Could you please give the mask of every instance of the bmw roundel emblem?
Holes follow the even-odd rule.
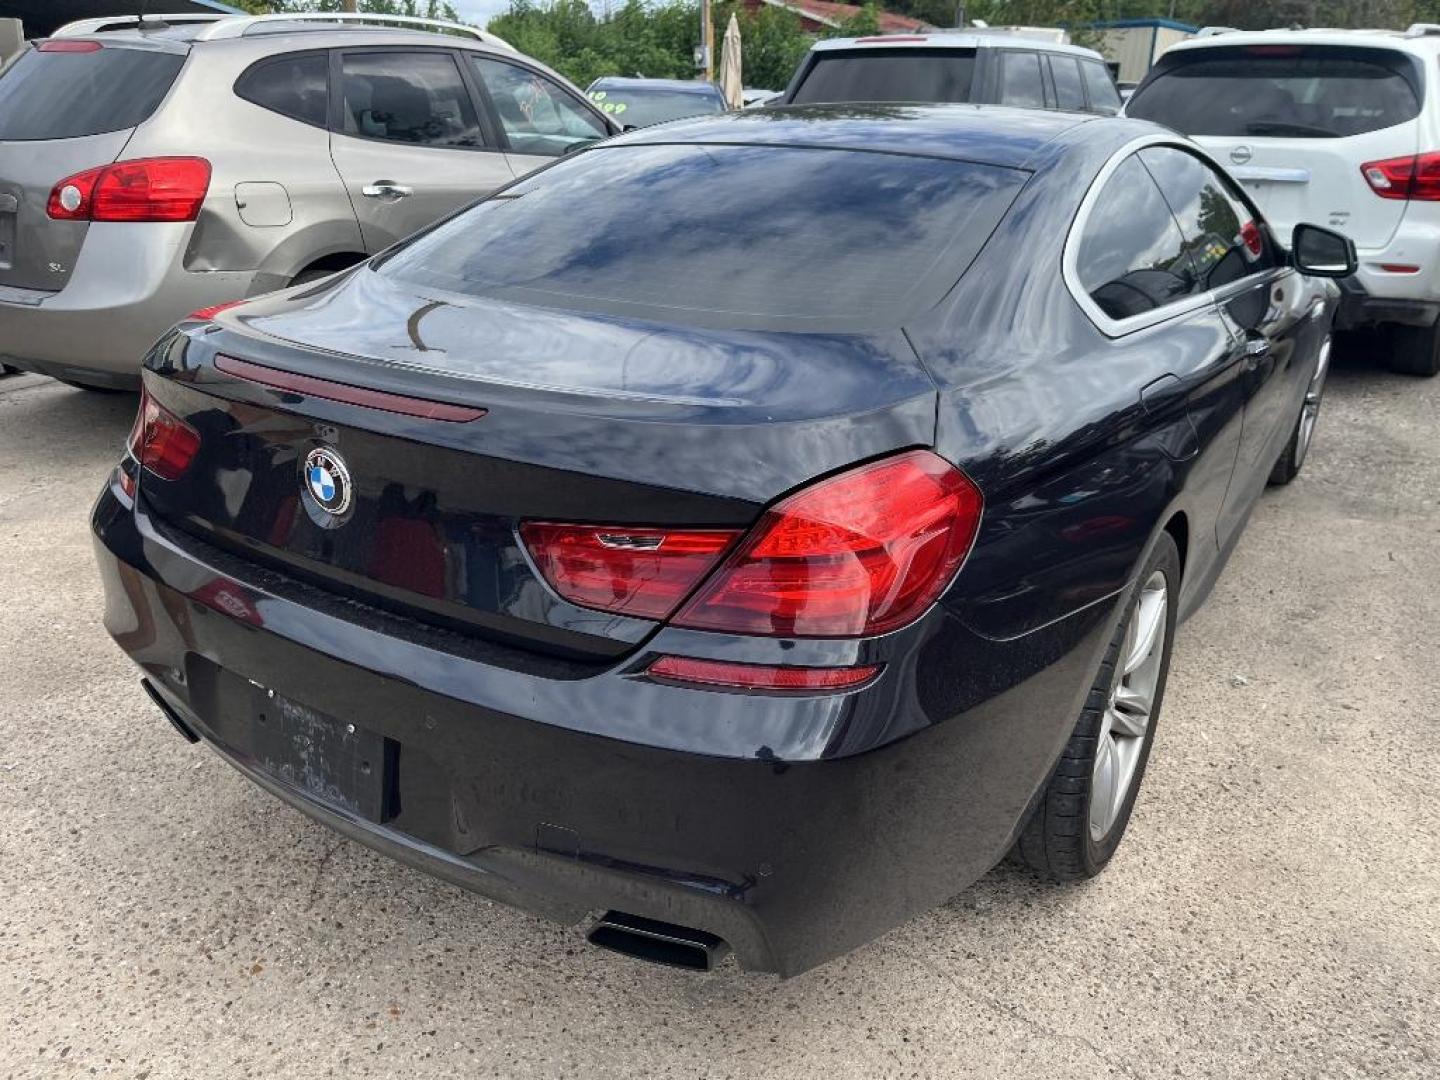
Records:
[[[304,460],[303,485],[320,509],[333,516],[343,515],[350,507],[352,496],[351,480],[347,467],[336,451],[325,447],[320,447],[311,451]]]

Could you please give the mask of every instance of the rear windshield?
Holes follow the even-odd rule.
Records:
[[[853,331],[899,325],[913,313],[938,301],[964,270],[1005,212],[1027,174],[1016,170],[936,159],[843,150],[721,145],[625,145],[582,151],[418,237],[382,263],[380,273],[418,287],[573,310],[631,315],[671,323],[763,329],[799,327]]]
[[[820,52],[793,96],[792,103],[897,102],[965,103],[970,101],[976,63],[975,49],[873,48],[850,53]]]
[[[74,138],[132,128],[149,117],[164,97],[184,63],[185,56],[166,52],[105,46],[91,51],[40,51],[33,48],[20,56],[0,77],[0,142]]]
[[[595,105],[624,125],[642,127],[682,118],[724,112],[724,101],[718,96],[657,88],[601,87],[593,88],[587,95]]]
[[[1321,138],[1352,136],[1390,127],[1417,117],[1421,102],[1412,81],[1418,79],[1403,55],[1388,50],[1285,46],[1253,46],[1175,55],[1163,71],[1136,92],[1124,110],[1129,116],[1156,121],[1191,136]]]

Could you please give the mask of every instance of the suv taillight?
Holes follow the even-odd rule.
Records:
[[[195,157],[158,157],[119,162],[73,175],[58,182],[52,190],[47,203],[47,213],[52,219],[124,222],[179,222],[195,220],[206,197],[211,176],[211,165],[206,159]]]
[[[1383,198],[1401,200],[1440,201],[1440,151],[1401,157],[1367,163],[1361,166],[1362,173],[1374,192]]]
[[[187,470],[200,446],[200,436],[194,429],[151,397],[148,392],[142,390],[138,411],[127,445],[131,456],[145,469],[166,480],[177,480]]]

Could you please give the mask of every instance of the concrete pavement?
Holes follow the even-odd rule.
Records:
[[[1126,844],[1106,874],[1083,888],[1050,887],[1003,867],[950,902],[844,959],[786,984],[729,968],[709,977],[680,974],[589,949],[580,937],[396,866],[283,808],[206,751],[180,741],[139,689],[135,671],[104,635],[85,517],[130,425],[134,397],[86,394],[30,375],[0,379],[0,1070],[2,1077],[925,1077],[1419,1078],[1440,1075],[1440,809],[1440,690],[1440,382],[1400,379],[1343,356],[1334,374],[1310,462],[1294,486],[1267,494],[1207,607],[1181,629],[1159,738]]]

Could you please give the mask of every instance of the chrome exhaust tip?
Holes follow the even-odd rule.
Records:
[[[724,940],[705,931],[611,910],[600,918],[588,933],[587,938],[593,945],[640,959],[668,966],[697,971],[712,971],[730,951]]]

